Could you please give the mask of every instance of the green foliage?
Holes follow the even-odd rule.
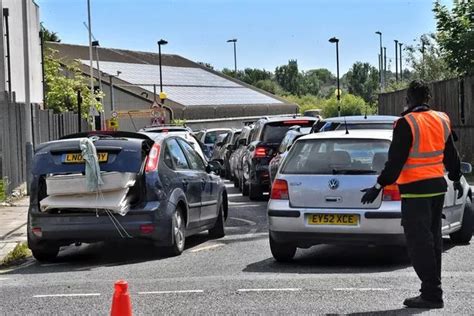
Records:
[[[203,66],[212,70],[214,70],[214,68],[210,63],[202,62],[196,62],[199,64]]]
[[[348,89],[349,93],[362,97],[367,103],[371,103],[375,102],[376,96],[376,92],[378,89],[378,72],[376,68],[372,66],[369,63],[355,62],[347,74],[345,79]]]
[[[318,72],[315,70],[308,70],[310,71],[302,72],[302,73],[300,81],[300,86],[299,90],[301,94],[306,95],[304,94],[318,95],[320,90],[320,85],[321,85]]]
[[[395,81],[391,81],[385,89],[384,92],[392,92],[402,90],[408,88],[409,81],[401,81],[397,82]]]
[[[287,65],[280,66],[275,69],[275,78],[280,86],[291,94],[300,95],[301,91],[300,87],[300,83],[302,75],[299,73],[298,69],[297,60],[290,60]]]
[[[47,29],[43,24],[41,21],[40,26],[40,31],[44,41],[55,42],[61,42],[61,40],[58,36],[56,32],[52,32]]]
[[[5,181],[2,179],[0,179],[0,202],[2,202],[6,200],[6,188]]]
[[[175,119],[171,121],[171,123],[172,125],[183,126],[186,124],[186,120],[184,119]]]
[[[22,262],[25,259],[31,255],[31,252],[28,247],[26,243],[20,243],[9,253],[8,253],[6,257],[0,262],[0,266],[10,266],[14,264]]]
[[[310,95],[299,96],[293,95],[288,95],[283,97],[290,102],[298,105],[299,107],[300,113],[302,113],[305,111],[310,109],[321,108],[324,103],[324,100],[316,96]]]
[[[375,113],[375,107],[370,105],[365,102],[363,98],[350,94],[343,94],[340,101],[341,111],[341,115],[345,116],[356,115],[362,115],[366,113],[371,114]],[[323,117],[333,117],[338,115],[338,102],[335,96],[325,100],[321,107],[323,111]]]
[[[428,82],[431,81],[438,81],[452,78],[456,76],[449,68],[446,60],[442,57],[439,45],[437,43],[436,35],[431,33],[432,34],[422,34],[416,44],[412,45],[406,47],[407,59],[413,71],[413,79],[420,79]]]
[[[281,87],[276,82],[269,79],[264,79],[266,80],[260,80],[255,83],[254,86],[258,88],[268,92],[276,95],[280,95],[283,94],[283,91]]]
[[[461,75],[466,74],[474,74],[474,1],[462,0],[455,0],[451,12],[445,5],[441,5],[440,1],[436,0],[433,11],[437,21],[437,37],[441,50],[442,54],[451,70]]]
[[[55,57],[56,51],[49,49],[45,53],[44,61],[46,90],[46,94],[45,98],[47,108],[54,110],[55,114],[68,111],[77,111],[77,91],[81,91],[83,101],[82,106],[82,113],[85,118],[88,115],[90,106],[96,106],[99,111],[102,111],[102,104],[95,99],[102,98],[104,93],[101,92],[91,93],[89,86],[89,78],[82,75],[78,62],[74,62],[67,65]]]

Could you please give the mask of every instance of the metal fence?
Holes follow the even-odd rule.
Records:
[[[26,154],[25,115],[26,108],[24,104],[16,102],[14,98],[7,93],[0,95],[0,179],[3,179],[5,185],[4,189],[8,195],[16,188],[27,181]],[[70,112],[59,114],[54,114],[52,110],[41,110],[39,105],[32,105],[31,109],[32,122],[31,122],[33,141],[33,150],[37,144],[57,139],[65,135],[78,132],[78,119],[77,114]],[[88,126],[86,121],[82,119],[81,130],[83,131],[87,130]]]
[[[431,83],[429,84],[432,96],[430,104],[434,109],[446,112],[449,116],[454,130],[460,138],[456,144],[463,161],[474,162],[474,156],[472,152],[474,145],[474,76],[465,77]],[[403,107],[406,103],[405,99],[406,95],[406,90],[401,90],[396,92],[381,94],[379,96],[379,114],[390,115],[398,115],[403,111]]]

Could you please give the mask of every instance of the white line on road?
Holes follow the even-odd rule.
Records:
[[[245,219],[233,217],[229,217],[229,219],[231,219],[243,222],[249,224],[250,226],[254,226],[258,224],[257,223],[253,221]]]
[[[387,288],[335,288],[332,290],[337,291],[388,291],[391,289]]]
[[[153,291],[143,292],[139,292],[137,293],[141,295],[154,294],[178,294],[197,293],[202,293],[205,291],[201,290],[177,290],[173,291]]]
[[[68,294],[53,294],[35,295],[32,297],[37,298],[41,298],[58,297],[86,297],[95,296],[99,296],[102,294],[98,293],[72,293]]]
[[[4,281],[9,279],[11,278],[0,278],[0,281]]]
[[[206,246],[200,248],[194,249],[189,252],[191,252],[195,253],[196,252],[212,249],[219,247],[224,246],[224,244],[216,244],[212,245]]]
[[[299,288],[256,288],[254,289],[238,289],[237,292],[278,292],[287,291],[294,292],[302,290]]]

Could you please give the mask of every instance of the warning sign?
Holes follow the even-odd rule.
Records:
[[[119,122],[118,122],[117,118],[110,118],[112,119],[108,120],[108,127],[110,130],[114,130],[114,131],[118,130],[119,126]]]

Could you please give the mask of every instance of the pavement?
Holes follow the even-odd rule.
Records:
[[[27,240],[26,233],[27,214],[29,202],[29,197],[24,197],[9,204],[0,205],[0,263],[8,253],[13,250],[18,243],[24,242]]]
[[[474,244],[456,245],[445,237],[443,259],[443,286],[445,293],[445,308],[441,310],[407,309],[402,306],[404,298],[418,294],[419,282],[403,247],[352,247],[321,245],[306,249],[298,249],[294,262],[281,264],[274,261],[269,250],[265,201],[255,202],[243,197],[228,182],[229,202],[229,217],[226,223],[226,237],[214,240],[205,233],[187,238],[185,251],[178,257],[163,257],[152,245],[134,240],[117,244],[100,243],[62,248],[56,262],[41,265],[32,258],[20,266],[0,271],[0,314],[14,315],[35,314],[105,314],[110,312],[114,281],[121,279],[128,281],[134,314],[150,315],[163,314],[250,314],[403,315],[421,314],[438,315],[474,315],[474,269],[472,263]]]

